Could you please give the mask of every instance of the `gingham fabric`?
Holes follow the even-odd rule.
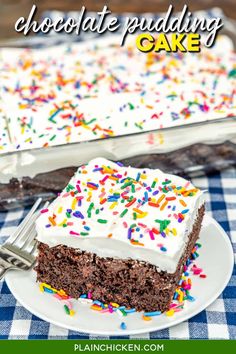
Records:
[[[181,339],[236,339],[236,266],[234,270],[231,280],[219,298],[205,310],[191,319],[171,328],[142,335],[125,337],[122,338]],[[97,337],[81,333],[66,330],[46,322],[33,315],[18,303],[10,292],[5,282],[0,282],[0,339],[78,339],[87,338],[93,339]],[[235,254],[236,252],[236,169],[229,169],[211,176],[198,178],[193,179],[193,183],[200,188],[209,190],[206,196],[207,208],[208,212],[220,223],[231,239]],[[24,216],[28,210],[18,210],[6,213],[0,213],[0,243],[4,242],[9,234],[11,234]]]

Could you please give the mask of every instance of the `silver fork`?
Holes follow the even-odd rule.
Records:
[[[35,238],[36,235],[35,222],[38,217],[40,213],[39,207],[42,201],[42,198],[39,198],[35,203],[25,218],[17,228],[16,230],[0,248],[0,281],[8,270],[13,269],[29,270],[34,264],[36,259],[35,257],[37,246],[37,241]],[[47,207],[49,203],[47,201],[43,207],[43,209]]]

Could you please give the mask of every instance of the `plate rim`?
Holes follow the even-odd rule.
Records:
[[[6,274],[5,279],[7,285],[11,293],[20,304],[24,307],[32,314],[49,323],[64,329],[70,330],[81,333],[85,335],[108,336],[118,336],[137,335],[141,334],[148,333],[165,329],[175,326],[193,317],[198,314],[204,310],[216,300],[226,287],[231,278],[233,272],[234,266],[234,254],[232,245],[230,237],[219,223],[210,215],[207,212],[204,217],[204,221],[206,219],[215,224],[219,231],[222,235],[229,251],[230,251],[231,256],[229,260],[230,262],[230,268],[228,271],[227,277],[225,277],[224,281],[218,291],[211,297],[200,306],[190,313],[183,314],[180,318],[177,318],[170,323],[164,324],[157,327],[157,325],[154,325],[147,328],[132,330],[133,329],[122,330],[118,328],[116,331],[106,331],[100,332],[96,330],[92,330],[87,332],[80,328],[76,329],[48,318],[43,314],[37,311],[32,311],[32,309],[28,306],[26,301],[19,299],[17,294],[12,290],[11,276],[8,275],[17,272],[17,270],[14,270]]]

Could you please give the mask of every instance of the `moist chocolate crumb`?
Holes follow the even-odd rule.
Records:
[[[168,310],[176,288],[183,272],[183,267],[190,255],[199,236],[201,225],[205,210],[203,205],[198,211],[198,216],[194,224],[192,232],[189,234],[188,243],[184,252],[179,262],[176,270],[173,274],[158,270],[155,266],[143,261],[128,259],[102,258],[93,253],[87,252],[61,245],[55,247],[51,247],[41,242],[38,247],[39,253],[35,269],[37,273],[37,281],[46,283],[57,289],[63,289],[66,293],[74,298],[79,298],[80,295],[90,292],[92,293],[92,297],[105,303],[113,302],[138,310],[153,311],[157,310],[163,312]]]

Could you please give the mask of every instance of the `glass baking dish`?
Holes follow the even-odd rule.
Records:
[[[127,165],[137,167],[159,168],[166,172],[191,177],[213,172],[236,164],[236,116],[221,119],[152,131],[102,139],[65,145],[14,152],[2,154],[0,160],[0,210],[4,210],[29,205],[40,196],[44,199],[51,200],[62,190],[78,166],[87,163],[90,159],[101,156],[116,161],[120,161]]]

